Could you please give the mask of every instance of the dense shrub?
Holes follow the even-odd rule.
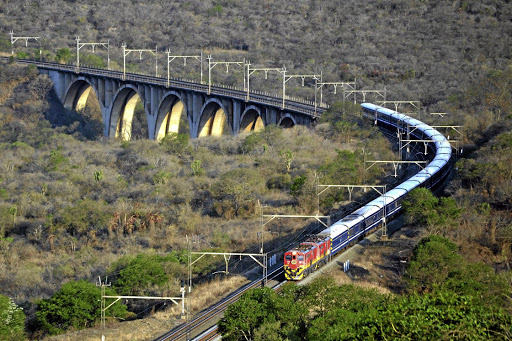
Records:
[[[180,265],[180,259],[176,253],[172,253],[166,256],[162,256],[154,254],[139,254],[135,257],[126,257],[113,264],[111,271],[117,273],[113,279],[113,288],[118,294],[129,295],[149,295],[153,289],[162,288],[173,278],[179,278],[183,273],[185,268],[177,266],[170,266],[173,264]]]
[[[5,340],[20,341],[26,339],[25,330],[25,315],[22,309],[15,304],[9,297],[0,294],[0,338]]]
[[[39,301],[36,314],[38,323],[41,329],[51,334],[61,334],[71,327],[75,329],[81,329],[92,326],[101,316],[101,289],[94,284],[84,280],[76,281],[65,283],[60,290],[52,295],[50,298]],[[126,307],[119,302],[117,302],[106,311],[106,315],[110,317],[124,318],[126,314]],[[106,288],[106,295],[114,295],[113,290]]]
[[[229,307],[218,326],[224,338],[231,340],[248,338],[259,339],[360,340],[401,339],[405,340],[432,339],[492,339],[505,340],[509,338],[512,319],[507,309],[510,309],[510,286],[501,277],[494,274],[492,268],[479,264],[465,261],[457,251],[457,246],[452,242],[439,236],[431,236],[419,242],[407,271],[413,293],[401,295],[382,295],[375,290],[349,285],[337,286],[332,278],[325,277],[316,279],[304,286],[285,285],[280,295],[265,289],[254,289],[248,292],[237,302]],[[423,290],[422,294],[417,292],[419,282]]]

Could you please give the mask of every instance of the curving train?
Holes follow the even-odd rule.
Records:
[[[439,131],[416,119],[389,109],[368,103],[363,103],[362,106],[365,117],[372,119],[376,125],[407,135],[409,140],[423,140],[426,144],[426,152],[435,155],[425,168],[383,195],[375,199],[333,224],[316,235],[309,238],[293,249],[284,253],[284,272],[287,280],[299,280],[304,278],[324,263],[330,260],[331,256],[379,227],[384,221],[392,219],[401,209],[401,202],[410,191],[417,187],[434,188],[445,180],[450,170],[450,162],[452,151],[450,143]]]

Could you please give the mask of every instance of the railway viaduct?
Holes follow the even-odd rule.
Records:
[[[296,102],[252,93],[249,101],[244,91],[222,87],[213,87],[209,89],[207,85],[177,80],[168,81],[161,78],[131,74],[124,75],[120,72],[89,68],[76,68],[72,66],[52,63],[33,62],[38,68],[40,73],[49,75],[54,84],[55,92],[65,108],[71,110],[79,110],[84,108],[90,95],[96,96],[101,109],[104,137],[131,140],[132,124],[136,103],[140,100],[143,106],[147,121],[148,139],[161,140],[166,134],[180,131],[180,122],[188,122],[189,135],[193,138],[226,134],[234,135],[246,131],[256,131],[270,124],[274,124],[286,127],[297,125],[312,126],[323,109],[314,107],[311,103]]]

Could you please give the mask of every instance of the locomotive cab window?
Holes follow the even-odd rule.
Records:
[[[285,258],[287,261],[291,261],[292,260],[292,256],[290,255],[286,255]]]
[[[304,259],[304,257],[302,256],[298,256],[298,260],[301,261],[305,260]]]

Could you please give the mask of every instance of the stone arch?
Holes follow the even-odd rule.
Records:
[[[219,100],[212,98],[206,102],[203,106],[201,110],[201,117],[199,121],[198,130],[198,137],[209,136],[221,136],[225,131],[226,126],[229,130],[229,125],[227,117],[227,111],[223,104]]]
[[[78,111],[84,109],[90,94],[91,90],[96,97],[99,103],[100,101],[97,90],[85,77],[79,77],[68,86],[65,92],[64,100],[62,101],[64,108],[70,110],[74,110]]]
[[[265,124],[261,112],[260,108],[253,105],[251,105],[246,108],[241,116],[240,132],[244,132],[259,131],[265,128]]]
[[[108,133],[108,137],[118,137],[127,141],[132,138],[132,125],[134,117],[136,104],[140,99],[144,104],[144,100],[138,91],[137,87],[130,84],[126,84],[119,89],[115,95],[111,106]],[[149,115],[145,106],[144,111],[146,116],[146,123]]]
[[[297,124],[294,117],[288,113],[281,117],[281,118],[278,123],[278,126],[285,128],[290,128],[296,125],[298,125]]]
[[[158,107],[155,134],[155,139],[160,140],[170,133],[178,133],[184,129],[180,123],[182,121],[183,113],[187,113],[185,102],[181,94],[175,91],[167,91],[164,95]],[[188,131],[190,135],[190,124],[187,117],[188,126],[189,125]]]

